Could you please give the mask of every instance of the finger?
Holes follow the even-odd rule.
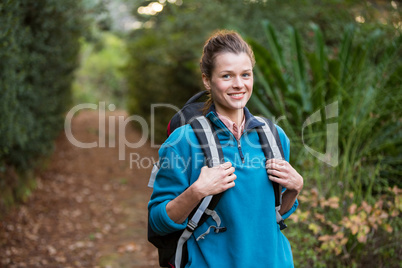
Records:
[[[226,162],[220,165],[220,167],[224,169],[228,169],[228,168],[232,167],[232,163],[230,162]]]
[[[289,183],[289,181],[280,177],[272,175],[269,175],[268,177],[271,181],[276,182],[282,186],[287,188],[287,186]]]
[[[282,170],[286,166],[286,162],[270,162],[266,164],[266,168],[269,169]]]
[[[231,181],[233,181],[237,179],[237,176],[233,173],[227,176],[227,180],[230,182]]]
[[[233,167],[230,168],[225,170],[223,174],[224,177],[234,174],[235,170],[235,168]]]
[[[236,181],[237,176],[235,174],[231,174],[227,176],[220,181],[220,184],[221,182],[224,186],[225,185],[234,181],[235,179]]]
[[[232,182],[227,183],[225,188],[227,189],[232,188],[235,186],[235,182],[234,181],[230,181]]]
[[[266,162],[266,164],[274,164],[283,165],[287,163],[287,161],[280,159],[270,158],[272,159],[268,159]]]
[[[277,164],[268,164],[264,166],[266,167],[265,168],[268,170],[272,169],[275,170],[283,171],[286,170],[286,166],[285,165]]]
[[[269,170],[267,170],[268,175],[272,175],[278,177],[282,179],[285,179],[287,176],[287,174],[277,170],[271,169]]]

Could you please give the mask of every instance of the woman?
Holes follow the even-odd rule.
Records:
[[[213,168],[203,167],[201,148],[192,145],[197,144],[197,139],[190,125],[183,126],[174,131],[160,149],[161,168],[157,175],[154,186],[154,191],[149,202],[150,224],[154,231],[162,235],[182,230],[186,227],[189,215],[204,197],[225,192],[215,209],[227,231],[218,233],[211,232],[203,239],[199,239],[214,222],[211,218],[197,229],[187,242],[188,256],[187,267],[293,267],[293,260],[289,243],[278,227],[274,208],[275,204],[272,182],[277,182],[286,189],[283,193],[280,213],[284,219],[294,212],[298,204],[296,199],[303,186],[303,179],[289,163],[289,140],[281,128],[277,127],[283,148],[286,161],[282,160],[270,159],[261,165],[256,165],[256,159],[260,161],[265,159],[262,149],[254,144],[259,144],[258,135],[255,130],[256,125],[260,125],[245,107],[252,93],[253,87],[253,67],[255,62],[253,53],[250,47],[237,33],[229,31],[220,31],[209,38],[205,45],[200,63],[203,83],[210,96],[206,109],[206,116],[212,123],[218,134],[225,158],[225,163]]]

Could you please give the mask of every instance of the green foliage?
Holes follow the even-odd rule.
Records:
[[[166,103],[179,107],[183,105],[187,99],[200,89],[201,80],[198,65],[198,61],[205,38],[215,27],[212,22],[208,23],[199,19],[209,13],[211,6],[186,0],[180,8],[171,4],[166,5],[164,11],[154,20],[154,28],[138,30],[129,45],[130,59],[126,71],[128,83],[128,107],[129,113],[145,117],[151,123],[151,104]],[[177,110],[169,108],[157,108],[155,112],[155,132],[156,140],[160,142],[166,137],[166,127],[170,118]],[[198,8],[200,15],[194,18],[193,8]],[[196,32],[200,34],[187,38],[189,34]]]
[[[73,78],[73,72],[77,65],[76,59],[79,47],[78,38],[82,35],[83,17],[80,2],[74,1],[61,2],[52,0],[29,1],[11,0],[1,0],[0,5],[0,140],[0,172],[1,196],[5,193],[5,201],[1,200],[0,207],[4,207],[4,202],[8,204],[26,195],[32,187],[28,170],[34,167],[40,157],[50,152],[52,148],[52,143],[62,127],[63,117],[71,98],[70,88]]]
[[[250,38],[257,59],[254,92],[248,107],[270,118],[274,117],[291,139],[291,162],[305,179],[306,192],[316,185],[321,198],[328,199],[337,195],[339,201],[349,197],[345,193],[354,192],[354,198],[347,205],[354,203],[360,208],[364,199],[372,206],[392,184],[401,188],[401,110],[401,70],[400,7],[395,8],[390,2],[292,0],[288,1],[270,0],[251,1],[208,0],[204,1],[187,0],[175,2],[181,5],[165,1],[163,10],[155,15],[137,14],[143,24],[141,29],[133,31],[128,48],[130,53],[126,74],[128,82],[128,101],[129,113],[140,115],[151,120],[151,103],[168,103],[180,107],[194,93],[202,88],[198,64],[204,41],[214,30],[222,28],[233,29]],[[373,243],[360,243],[350,229],[346,230],[348,252],[357,256],[335,254],[331,245],[317,253],[324,241],[319,241],[314,228],[324,223],[315,218],[309,222],[300,221],[285,231],[292,243],[296,267],[343,267],[342,265],[369,267],[365,262],[374,250],[378,266],[388,257],[397,256],[400,250],[385,246],[400,229],[400,221],[393,219],[391,233],[387,232],[387,228],[371,229]],[[337,168],[328,166],[311,155],[303,145],[307,145],[318,152],[325,152],[327,146],[326,129],[327,124],[338,124],[339,151]],[[175,111],[155,109],[156,140],[164,141],[167,122]],[[306,207],[301,203],[300,212],[308,210],[323,214],[331,222],[338,225],[346,214],[327,207],[322,212],[307,203]],[[335,102],[339,114],[327,120],[324,107]],[[309,125],[302,131],[306,119],[317,111],[321,121]],[[332,235],[331,230],[325,226],[323,235]],[[139,1],[138,7],[148,5],[151,1]],[[260,28],[263,20],[271,22]]]
[[[266,116],[277,118],[285,115],[285,120],[279,121],[292,141],[292,150],[298,160],[297,164],[303,164],[301,159],[305,159],[305,147],[314,145],[314,149],[321,152],[326,148],[326,132],[327,124],[336,123],[339,130],[339,164],[332,175],[341,179],[344,189],[359,192],[361,199],[371,195],[372,190],[381,191],[382,186],[397,184],[401,187],[400,181],[395,178],[401,175],[401,170],[397,165],[401,158],[400,151],[393,149],[401,146],[401,113],[400,104],[402,100],[401,85],[396,82],[401,66],[399,61],[395,60],[401,53],[401,38],[395,38],[384,51],[377,51],[373,49],[374,44],[381,42],[382,35],[376,32],[367,37],[367,41],[361,44],[352,43],[356,31],[352,26],[345,33],[339,49],[327,47],[323,41],[322,33],[316,25],[312,26],[316,42],[312,52],[303,49],[298,32],[292,27],[289,31],[290,47],[286,48],[278,40],[271,24],[265,22],[268,44],[268,49],[251,39],[257,62],[255,69],[256,79],[253,97],[251,101],[255,109]],[[339,113],[338,120],[326,118],[325,108],[335,103]],[[321,112],[318,122],[312,125],[307,121],[317,111]],[[373,175],[379,177],[374,185]],[[383,178],[386,171],[388,176]]]
[[[263,19],[270,19],[279,30],[278,38],[283,39],[286,27],[291,24],[297,27],[301,33],[297,40],[309,38],[311,30],[305,27],[306,22],[312,21],[319,25],[325,26],[325,34],[331,37],[329,42],[338,43],[344,28],[345,22],[354,23],[354,16],[348,10],[349,4],[333,1],[323,4],[319,4],[315,1],[249,1],[209,0],[203,1],[188,0],[177,1],[180,5],[165,2],[162,12],[155,15],[135,14],[143,23],[143,28],[133,31],[128,49],[130,54],[126,74],[128,82],[128,113],[140,115],[151,120],[151,104],[160,103],[167,103],[181,107],[189,97],[202,88],[201,77],[198,64],[204,42],[213,31],[223,28],[236,30],[245,36],[253,37],[258,41],[262,42],[264,37],[260,24]],[[171,109],[160,109],[156,111],[156,140],[164,141],[168,121],[175,111]],[[149,1],[140,1],[134,11],[139,7],[150,5]],[[332,12],[335,7],[341,7],[337,13]]]
[[[297,30],[290,28],[287,46],[282,44],[271,24],[265,21],[267,48],[250,39],[256,58],[254,93],[251,100],[254,109],[268,117],[281,118],[278,122],[290,137],[292,146],[292,162],[305,179],[306,190],[311,192],[300,197],[302,206],[292,219],[298,223],[289,234],[290,241],[295,241],[294,248],[296,266],[305,267],[386,267],[397,267],[401,260],[397,258],[402,249],[396,246],[394,237],[402,226],[399,218],[401,194],[401,169],[402,101],[400,77],[402,67],[400,60],[402,39],[398,36],[391,40],[383,40],[381,31],[375,31],[367,36],[364,42],[355,41],[358,33],[355,27],[349,27],[338,47],[326,46],[320,28],[312,24],[315,42],[311,50],[304,48]],[[325,139],[328,134],[337,139],[337,161],[331,167],[324,164],[331,163],[330,158],[318,160],[306,150],[307,146],[324,153],[331,142]],[[325,132],[330,124],[337,124],[337,135]],[[329,116],[329,105],[336,103],[336,112]],[[317,111],[318,119],[308,123]],[[390,186],[394,186],[392,191],[388,190]]]
[[[126,85],[122,69],[125,64],[127,58],[125,45],[123,40],[115,34],[108,32],[97,33],[98,38],[96,40],[88,41],[81,39],[81,44],[80,59],[81,63],[80,67],[76,72],[76,79],[73,85],[73,101],[77,104],[86,102],[95,103],[102,101],[106,101],[114,104],[121,108],[125,108],[124,98],[126,94]]]

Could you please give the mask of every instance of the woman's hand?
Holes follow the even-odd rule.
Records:
[[[301,175],[285,160],[273,159],[269,159],[266,163],[267,172],[271,181],[276,182],[290,191],[294,191],[299,194],[303,187],[303,179]]]
[[[276,182],[287,189],[282,195],[282,204],[279,213],[282,215],[289,211],[293,206],[295,202],[297,197],[301,191],[303,187],[303,178],[287,161],[275,159],[269,159],[266,163],[267,172],[271,181]]]
[[[235,182],[236,176],[234,173],[235,169],[230,162],[226,162],[216,167],[209,168],[205,166],[201,170],[201,172],[199,177],[195,183],[192,186],[197,193],[199,193],[201,198],[210,195],[215,195],[235,186]]]
[[[166,205],[166,211],[171,220],[177,223],[181,223],[185,221],[191,212],[205,196],[217,194],[235,186],[234,180],[236,179],[236,175],[234,173],[235,169],[229,161],[225,163],[213,168],[203,167],[198,179],[188,188],[182,193]]]

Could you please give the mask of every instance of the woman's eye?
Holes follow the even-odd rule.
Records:
[[[244,72],[243,77],[250,77],[252,75],[249,73],[245,73]]]
[[[226,74],[222,76],[225,80],[226,79],[230,78],[230,75],[228,74]]]

